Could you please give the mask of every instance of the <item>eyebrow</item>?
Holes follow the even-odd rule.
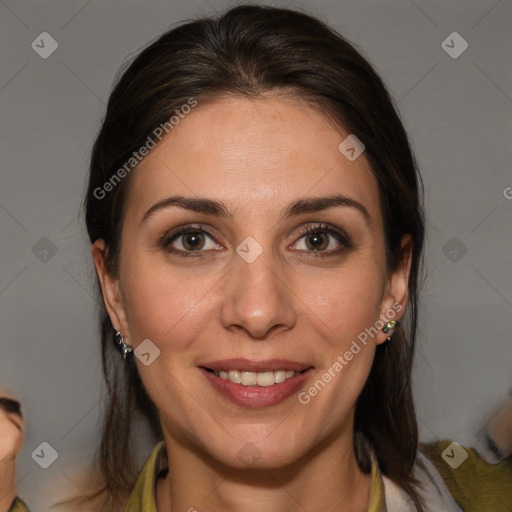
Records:
[[[302,214],[319,212],[334,207],[340,206],[354,208],[362,214],[369,225],[371,219],[370,215],[365,207],[359,202],[346,196],[340,195],[331,195],[323,197],[312,197],[300,199],[286,207],[281,212],[281,219],[285,219],[293,216],[297,216]],[[141,220],[141,224],[158,211],[172,206],[176,206],[196,212],[223,218],[232,218],[233,215],[222,201],[199,197],[195,197],[171,196],[156,203],[148,209]]]

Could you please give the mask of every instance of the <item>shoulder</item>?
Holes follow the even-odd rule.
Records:
[[[483,459],[475,449],[462,446],[455,442],[446,439],[430,443],[420,443],[419,449],[436,468],[454,499],[458,502],[465,512],[483,512],[487,511],[498,512],[512,512],[512,456],[496,464],[490,463]]]

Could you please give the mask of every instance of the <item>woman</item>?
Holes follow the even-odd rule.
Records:
[[[110,96],[106,116],[94,145],[85,210],[93,257],[105,305],[102,327],[103,361],[109,396],[100,453],[109,504],[104,510],[149,511],[283,510],[390,511],[420,510],[508,510],[510,506],[510,459],[495,468],[493,495],[483,496],[437,455],[446,448],[477,476],[483,493],[487,480],[476,472],[483,462],[474,453],[444,444],[419,449],[411,385],[424,231],[420,182],[407,136],[383,83],[369,64],[349,43],[318,20],[287,9],[241,5],[216,18],[193,21],[168,32],[143,51],[124,72]],[[138,476],[132,446],[135,411],[142,412],[157,439],[161,439]]]

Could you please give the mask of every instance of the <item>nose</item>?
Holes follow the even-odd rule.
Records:
[[[274,261],[271,252],[264,252],[255,261],[248,263],[238,255],[234,255],[233,267],[228,274],[221,316],[224,327],[230,330],[242,330],[252,338],[261,340],[269,338],[271,331],[274,335],[277,331],[292,329],[296,323],[297,317],[295,305],[297,300],[292,291],[291,283],[287,282],[280,261]]]

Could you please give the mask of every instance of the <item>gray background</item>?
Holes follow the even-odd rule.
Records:
[[[0,63],[1,169],[0,206],[1,243],[0,306],[0,384],[18,393],[27,413],[27,435],[19,461],[20,492],[34,512],[47,509],[51,495],[57,497],[63,484],[73,487],[80,466],[89,462],[97,443],[101,381],[97,320],[98,300],[88,242],[78,209],[84,192],[89,154],[116,71],[126,58],[179,21],[202,14],[211,14],[229,5],[222,1],[45,1],[0,1]],[[429,220],[427,257],[428,277],[425,287],[415,374],[415,393],[423,441],[448,437],[466,445],[476,444],[480,433],[512,386],[511,367],[512,246],[511,238],[512,180],[512,138],[511,1],[482,0],[438,1],[414,0],[380,1],[273,2],[282,6],[300,7],[328,22],[359,47],[388,84],[408,131],[423,174]],[[43,440],[51,444],[60,456],[49,469],[41,469],[30,456]],[[440,45],[455,30],[470,44],[467,50],[455,60]],[[45,30],[58,42],[58,49],[45,60],[30,45]]]

